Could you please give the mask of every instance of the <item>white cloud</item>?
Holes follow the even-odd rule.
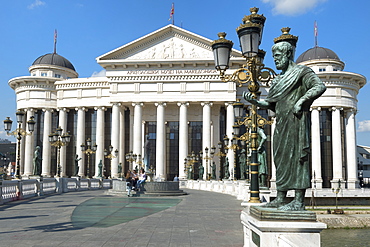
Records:
[[[92,77],[105,77],[106,75],[106,70],[102,70],[98,72],[96,71],[95,70],[91,76]]]
[[[328,1],[326,0],[261,0],[265,3],[269,3],[274,6],[272,10],[274,14],[279,15],[279,14],[284,15],[292,16],[301,14],[305,13],[319,4]]]
[[[35,0],[33,3],[28,6],[28,9],[34,9],[36,7],[41,6],[46,4],[46,3],[40,0]]]
[[[360,132],[365,132],[370,131],[370,120],[366,120],[358,122],[358,127],[357,131]]]

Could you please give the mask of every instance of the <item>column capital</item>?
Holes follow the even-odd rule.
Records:
[[[25,108],[26,111],[33,112],[37,112],[37,109],[31,108]]]
[[[201,106],[205,107],[203,106],[209,105],[211,108],[213,105],[213,103],[211,102],[201,102]]]
[[[357,109],[355,108],[349,108],[344,111],[347,113],[352,113],[357,114]]]
[[[225,106],[230,106],[231,105],[232,107],[235,102],[225,102]]]
[[[132,106],[134,106],[134,107],[138,105],[139,106],[143,107],[144,105],[144,103],[140,102],[134,102],[133,101]]]
[[[44,112],[48,111],[52,112],[55,110],[51,108],[43,108],[42,111]]]
[[[189,106],[189,102],[178,102],[177,104],[179,107],[183,105],[184,106],[188,107]]]
[[[97,110],[95,111],[100,110],[106,111],[108,109],[104,106],[98,106],[94,107],[94,110]]]
[[[344,109],[341,107],[332,107],[328,109],[331,111],[334,111],[339,110],[340,111]]]
[[[321,107],[317,106],[312,106],[311,108],[310,106],[310,111],[314,111],[315,110],[320,111],[323,109]]]
[[[158,102],[153,104],[158,107],[159,105],[163,105],[161,106],[165,107],[167,106],[167,103],[163,102]]]
[[[115,105],[119,107],[120,107],[123,105],[119,102],[112,102],[112,106],[116,106]]]
[[[83,110],[81,111],[86,111],[89,110],[85,107],[76,107],[75,110],[76,111]]]
[[[70,109],[63,107],[59,107],[55,110],[58,111],[62,111],[69,112],[70,110]]]

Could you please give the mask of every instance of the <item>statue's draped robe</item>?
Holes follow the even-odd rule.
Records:
[[[312,70],[305,66],[297,65],[283,75],[277,76],[273,81],[270,90],[266,99],[270,104],[269,108],[275,112],[276,116],[276,124],[273,141],[274,162],[276,167],[276,185],[278,191],[284,191],[294,189],[306,189],[310,187],[309,155],[310,155],[310,129],[311,125],[309,108],[313,101],[325,91],[325,87]],[[293,112],[294,105],[303,95],[310,95],[309,99],[302,105],[302,114],[297,116]]]

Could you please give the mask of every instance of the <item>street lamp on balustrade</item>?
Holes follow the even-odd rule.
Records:
[[[91,178],[91,177],[90,170],[91,172],[90,165],[90,155],[94,154],[96,152],[97,148],[97,144],[93,144],[95,145],[91,146],[92,143],[90,138],[89,137],[86,141],[86,146],[85,144],[81,144],[81,151],[87,155],[88,157],[88,162],[86,172],[87,177]]]
[[[112,160],[113,158],[117,158],[118,154],[118,150],[116,149],[114,152],[115,155],[112,154],[113,148],[113,147],[111,144],[109,147],[109,153],[107,149],[104,149],[104,154],[106,159],[107,157],[110,161],[110,165],[112,164]],[[103,174],[102,174],[104,178],[104,173],[105,169],[104,164],[103,165],[102,172]]]
[[[223,142],[219,141],[217,147],[218,145],[219,152],[215,153],[215,155],[220,157],[219,160],[220,158],[219,165],[219,179],[222,180],[224,172],[222,168],[223,166],[222,157],[225,157],[226,155],[226,150],[224,148]]]
[[[254,99],[258,99],[260,94],[259,87],[259,82],[268,82],[277,75],[273,70],[264,66],[263,61],[265,52],[259,49],[259,46],[261,42],[264,25],[266,18],[262,15],[257,14],[259,8],[250,8],[251,14],[242,19],[242,24],[237,28],[237,32],[243,56],[246,58],[246,63],[240,68],[230,75],[226,75],[226,71],[229,67],[229,63],[231,51],[233,45],[232,41],[225,39],[227,33],[218,33],[219,39],[212,42],[211,45],[214,53],[215,63],[215,67],[220,73],[220,77],[221,81],[226,82],[232,81],[237,83],[240,88],[244,84],[246,84],[250,93],[252,94]],[[257,203],[261,202],[259,196],[258,159],[257,155],[258,143],[257,124],[258,126],[257,113],[257,106],[253,103],[251,111],[251,136],[250,140],[251,156],[251,181],[250,198],[249,202],[253,203]]]
[[[20,179],[21,179],[20,172],[20,149],[22,136],[31,135],[34,130],[35,124],[34,118],[32,115],[30,118],[27,122],[27,124],[29,132],[28,132],[22,128],[23,119],[25,114],[25,112],[19,109],[16,113],[16,117],[18,125],[17,129],[11,132],[12,123],[13,121],[8,117],[3,121],[4,123],[4,128],[7,133],[8,136],[12,135],[17,138],[17,154],[16,173],[15,178]]]
[[[211,148],[210,155],[208,155],[209,150],[207,146],[205,149],[205,156],[203,156],[203,152],[200,152],[199,154],[201,159],[207,160],[206,161],[206,180],[210,180],[211,176],[211,174],[209,172],[208,166],[208,162],[212,160],[214,156],[215,150],[216,149],[214,146]]]
[[[133,154],[133,151],[131,151],[125,155],[125,158],[127,162],[129,162],[130,169],[131,167],[133,170],[133,162],[137,160],[138,155],[137,154]],[[141,155],[140,156],[141,158]]]
[[[56,131],[50,134],[49,133],[49,138],[48,138],[51,145],[57,148],[57,177],[60,177],[61,168],[60,161],[60,150],[62,146],[65,146],[69,144],[71,137],[69,133],[63,133],[63,129],[59,126],[56,130]]]
[[[184,160],[185,167],[184,165],[185,172],[187,175],[187,179],[194,179],[194,164],[198,162],[199,160],[199,156],[194,154],[196,153],[193,151],[192,150],[191,155],[187,155],[187,159],[186,157]]]

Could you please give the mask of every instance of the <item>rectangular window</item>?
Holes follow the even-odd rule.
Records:
[[[42,76],[46,77],[47,75],[47,73],[46,72],[42,72],[41,75]]]
[[[57,78],[61,78],[61,75],[59,74],[55,74],[56,79]]]

